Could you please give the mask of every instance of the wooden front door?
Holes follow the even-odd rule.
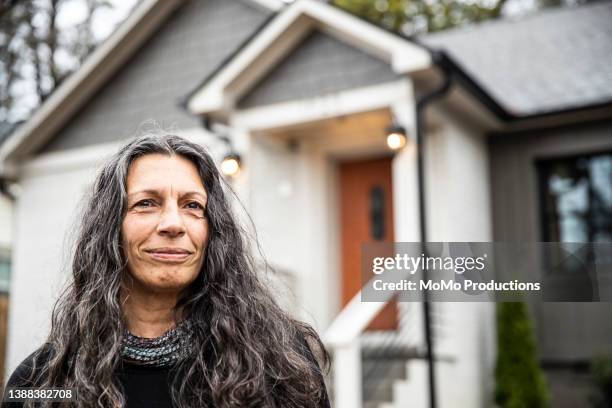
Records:
[[[343,307],[361,290],[361,243],[376,242],[394,242],[393,199],[391,169],[391,157],[374,159],[341,163],[339,167],[340,197],[341,245],[342,275],[342,305]],[[398,315],[397,310],[397,303],[393,301],[386,305],[368,327],[368,330],[393,330],[397,328]]]

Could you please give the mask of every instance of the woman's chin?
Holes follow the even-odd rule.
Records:
[[[177,276],[165,277],[162,276],[157,279],[144,282],[141,286],[141,290],[152,293],[162,293],[166,294],[171,293],[177,293],[177,294],[189,286],[194,279],[177,279]]]
[[[189,286],[190,282],[160,282],[150,286],[149,288],[151,292],[164,293],[179,293],[185,289]]]
[[[197,274],[194,274],[192,270],[187,270],[188,268],[150,268],[145,272],[141,269],[134,271],[130,271],[133,278],[136,284],[134,288],[142,292],[161,293],[169,293],[174,292],[178,293],[187,287],[197,278]]]

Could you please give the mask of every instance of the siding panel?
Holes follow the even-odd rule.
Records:
[[[269,72],[265,78],[239,102],[238,107],[246,108],[298,99],[303,99],[350,89],[392,81],[399,78],[390,68],[388,64],[356,48],[319,31],[314,31],[279,64],[279,65]]]
[[[165,127],[176,126],[183,128],[199,125],[197,119],[188,115],[179,105],[181,98],[194,88],[226,58],[264,22],[268,15],[260,9],[238,0],[191,0],[186,2],[132,58],[118,73],[39,153],[57,151],[101,143],[121,140],[133,135],[144,121],[155,120]]]

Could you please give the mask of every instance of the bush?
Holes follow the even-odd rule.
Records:
[[[592,400],[593,406],[597,408],[605,408],[612,407],[612,356],[601,356],[594,360],[591,368],[591,372],[597,393]]]
[[[495,371],[496,382],[495,393],[495,401],[501,408],[543,408],[548,406],[549,402],[547,386],[538,361],[534,336],[525,302],[504,302],[497,304],[498,346],[498,353]]]

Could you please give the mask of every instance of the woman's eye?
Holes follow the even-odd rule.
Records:
[[[202,205],[200,203],[196,202],[189,202],[187,205],[188,208],[193,209],[202,210],[204,209]]]
[[[145,199],[138,202],[137,202],[135,206],[138,207],[142,207],[146,208],[151,207],[155,204],[154,203],[153,201],[149,199]]]

